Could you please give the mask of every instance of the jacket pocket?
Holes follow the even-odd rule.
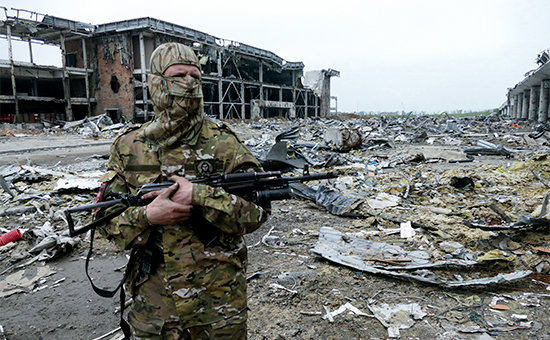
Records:
[[[132,327],[136,336],[139,337],[146,337],[152,335],[161,335],[162,329],[164,325],[165,320],[159,317],[152,316],[140,313],[139,311],[131,310],[128,314],[128,322]]]

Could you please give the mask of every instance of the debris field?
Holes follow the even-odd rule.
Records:
[[[349,115],[295,120],[267,119],[228,121],[237,134],[262,163],[266,171],[281,171],[285,177],[334,170],[339,178],[291,184],[295,198],[272,203],[272,215],[261,229],[247,236],[248,251],[249,339],[550,339],[549,311],[550,299],[550,220],[549,205],[550,182],[548,132],[546,125],[494,115],[455,117],[450,116],[368,117]],[[106,299],[95,295],[85,275],[84,264],[90,241],[89,235],[69,237],[64,210],[94,202],[112,140],[123,124],[112,124],[104,115],[76,122],[45,122],[37,127],[5,124],[0,129],[0,217],[0,298],[5,309],[0,317],[0,339],[120,339],[119,316],[118,298]],[[97,235],[89,271],[95,283],[112,288],[118,285],[128,255]],[[90,215],[83,212],[72,216],[80,226],[90,222]]]

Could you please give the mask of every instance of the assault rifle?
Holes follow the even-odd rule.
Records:
[[[304,170],[305,175],[294,177],[283,177],[280,171],[258,172],[249,172],[226,174],[213,174],[200,178],[191,180],[192,183],[206,184],[212,187],[221,187],[227,192],[241,197],[245,197],[256,204],[263,205],[272,201],[287,199],[292,197],[292,192],[289,184],[295,182],[302,182],[334,178],[339,177],[333,172],[316,173],[310,174],[306,166]],[[69,228],[69,232],[71,237],[84,233],[91,229],[103,224],[122,213],[127,207],[134,206],[143,206],[149,203],[140,198],[145,194],[170,187],[174,182],[168,182],[147,184],[141,187],[138,192],[134,195],[126,193],[118,194],[112,194],[115,199],[65,210],[65,214]],[[78,212],[110,207],[119,204],[123,204],[123,207],[85,226],[75,229],[74,223],[71,214]],[[204,227],[201,231],[193,229],[199,238],[204,231]]]

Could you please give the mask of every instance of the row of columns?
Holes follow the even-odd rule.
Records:
[[[218,104],[219,110],[219,118],[224,119],[229,118],[224,109],[224,104],[232,105],[230,103],[225,103],[224,100],[229,90],[224,93],[223,88],[223,67],[225,66],[223,62],[223,56],[222,52],[218,52],[217,65],[218,87],[218,96],[219,100]],[[265,92],[268,88],[274,88],[279,90],[279,102],[283,101],[283,86],[274,86],[264,85],[264,65],[260,60],[259,67],[259,101],[265,101],[267,96]],[[308,104],[307,91],[301,91],[296,89],[297,85],[296,76],[294,73],[291,81],[293,81],[292,85],[293,89],[292,91],[293,103],[296,104],[299,95],[303,95],[305,116],[308,116],[308,109],[311,105],[315,105],[315,116],[319,117],[319,106],[315,103]],[[241,119],[244,119],[245,115],[245,86],[244,81],[240,80],[241,112]],[[327,86],[324,81],[325,92],[330,96],[330,76],[328,76],[328,84]],[[240,81],[230,81],[238,84]]]
[[[65,36],[63,32],[60,32],[60,45],[62,57],[63,82],[64,96],[66,103],[66,117],[68,121],[74,120],[71,101],[69,73],[67,69],[67,54],[65,44]],[[6,25],[8,42],[8,46],[10,65],[10,74],[15,107],[15,122],[17,123],[21,121],[21,114],[19,104],[19,99],[17,93],[17,88],[16,84],[15,71],[12,42],[11,22],[7,22]],[[91,116],[91,110],[89,84],[89,80],[86,45],[84,37],[82,38],[83,58],[85,73],[85,78],[86,94],[88,109],[88,116]],[[33,55],[31,38],[28,37],[30,62],[33,63]],[[36,91],[34,95],[38,95]],[[35,89],[36,87],[36,81],[35,83]]]
[[[540,84],[531,87],[523,91],[513,95],[509,93],[508,104],[505,108],[505,114],[506,114],[513,118],[528,120],[532,121],[547,122],[549,119],[550,80],[542,80]]]

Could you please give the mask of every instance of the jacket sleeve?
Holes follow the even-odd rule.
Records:
[[[205,218],[222,231],[231,234],[243,234],[252,232],[259,228],[267,219],[270,209],[270,204],[263,206],[258,205],[243,198],[226,192],[223,188],[213,187],[203,184],[193,184],[192,205],[200,207]],[[233,173],[247,171],[263,171],[260,164],[244,145],[239,143],[236,147],[235,155],[233,163],[227,171],[229,173]]]
[[[118,248],[123,249],[130,249],[135,246],[145,244],[151,232],[150,224],[146,216],[144,205],[139,207],[129,207],[120,215],[111,220],[99,230],[106,238],[113,241]],[[136,194],[127,184],[115,143],[111,148],[111,155],[108,164],[108,172],[103,176],[101,180],[108,183],[105,192],[106,196],[113,193],[127,193]],[[97,213],[99,215],[104,216],[119,209],[124,208],[124,204],[119,204],[108,208]]]

